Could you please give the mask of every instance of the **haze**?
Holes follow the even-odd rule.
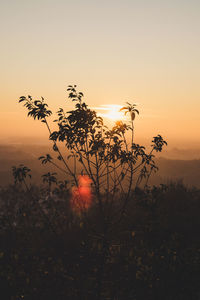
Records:
[[[69,107],[66,90],[68,84],[76,84],[85,95],[86,100],[90,107],[112,104],[123,105],[126,101],[137,102],[140,115],[136,121],[137,137],[140,139],[149,138],[159,133],[166,139],[171,146],[180,146],[184,148],[198,147],[200,139],[200,126],[199,122],[200,100],[199,78],[200,62],[200,20],[199,16],[200,2],[195,0],[189,1],[179,0],[161,1],[136,1],[132,0],[116,1],[66,1],[38,0],[32,1],[9,0],[0,2],[0,29],[1,39],[0,58],[1,68],[0,79],[1,83],[0,92],[1,105],[0,120],[0,140],[37,136],[41,138],[46,137],[46,130],[42,124],[27,118],[25,109],[17,103],[19,96],[29,94],[36,98],[43,96],[55,112],[60,107]]]

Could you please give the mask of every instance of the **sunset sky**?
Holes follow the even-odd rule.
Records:
[[[29,94],[36,98],[43,96],[47,101],[51,109],[56,112],[59,107],[69,108],[66,89],[69,84],[76,84],[79,90],[83,92],[88,105],[92,107],[111,104],[123,105],[126,101],[137,103],[140,114],[136,121],[137,137],[143,139],[149,139],[159,133],[173,146],[178,145],[185,148],[199,146],[200,142],[200,11],[200,1],[196,0],[139,0],[106,0],[97,1],[85,0],[0,0],[0,35],[1,39],[0,56],[0,97],[1,101],[0,120],[0,142],[7,137],[30,136],[46,136],[46,130],[43,124],[27,118],[25,109],[17,101],[20,96]]]

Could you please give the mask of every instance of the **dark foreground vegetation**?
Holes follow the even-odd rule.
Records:
[[[99,206],[94,202],[86,213],[75,212],[70,201],[71,195],[66,187],[61,186],[50,193],[46,188],[32,187],[25,192],[21,187],[11,186],[0,190],[0,211],[1,215],[0,242],[0,283],[1,299],[60,299],[88,299],[118,299],[122,300],[129,299],[133,300],[146,299],[163,299],[170,300],[199,299],[200,290],[199,286],[200,256],[200,220],[199,216],[200,208],[200,190],[188,189],[179,183],[143,190],[138,188],[130,194],[130,200],[122,219],[119,213],[117,198],[111,212],[108,205],[104,205],[104,221],[99,211]]]

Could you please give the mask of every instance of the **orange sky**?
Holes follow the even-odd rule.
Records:
[[[47,135],[43,125],[27,118],[25,109],[17,101],[19,96],[29,94],[36,98],[44,96],[52,109],[56,111],[59,107],[69,107],[66,90],[68,84],[77,84],[78,88],[84,93],[88,104],[92,107],[104,104],[114,104],[123,105],[126,101],[137,102],[140,115],[136,121],[136,137],[149,140],[159,132],[172,145],[179,145],[186,148],[198,145],[200,140],[200,124],[199,120],[200,102],[199,74],[200,66],[200,20],[199,16],[200,2],[195,0],[145,1],[126,0],[122,1],[95,1],[87,0],[83,1],[45,0],[26,1],[20,0],[9,0],[0,3],[0,29],[1,37],[0,60],[1,64],[0,79],[1,83],[0,88],[1,109],[0,114],[0,141],[6,137]]]

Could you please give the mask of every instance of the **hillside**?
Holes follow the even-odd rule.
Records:
[[[7,145],[2,144],[0,147],[0,185],[6,185],[13,182],[11,168],[15,165],[23,164],[29,167],[32,171],[32,178],[33,182],[37,183],[41,183],[41,175],[53,169],[47,165],[41,165],[41,161],[38,161],[38,157],[47,153],[51,153],[55,158],[55,152],[52,150],[48,150],[50,149],[48,145],[30,144],[25,145],[19,144]],[[200,159],[173,159],[167,157],[186,157],[188,158],[190,153],[196,155],[193,157],[198,157],[198,151],[192,151],[180,150],[176,149],[164,153],[166,157],[162,157],[156,158],[156,162],[159,168],[158,172],[152,176],[150,183],[156,185],[162,183],[166,183],[172,181],[182,180],[185,185],[200,187]]]

